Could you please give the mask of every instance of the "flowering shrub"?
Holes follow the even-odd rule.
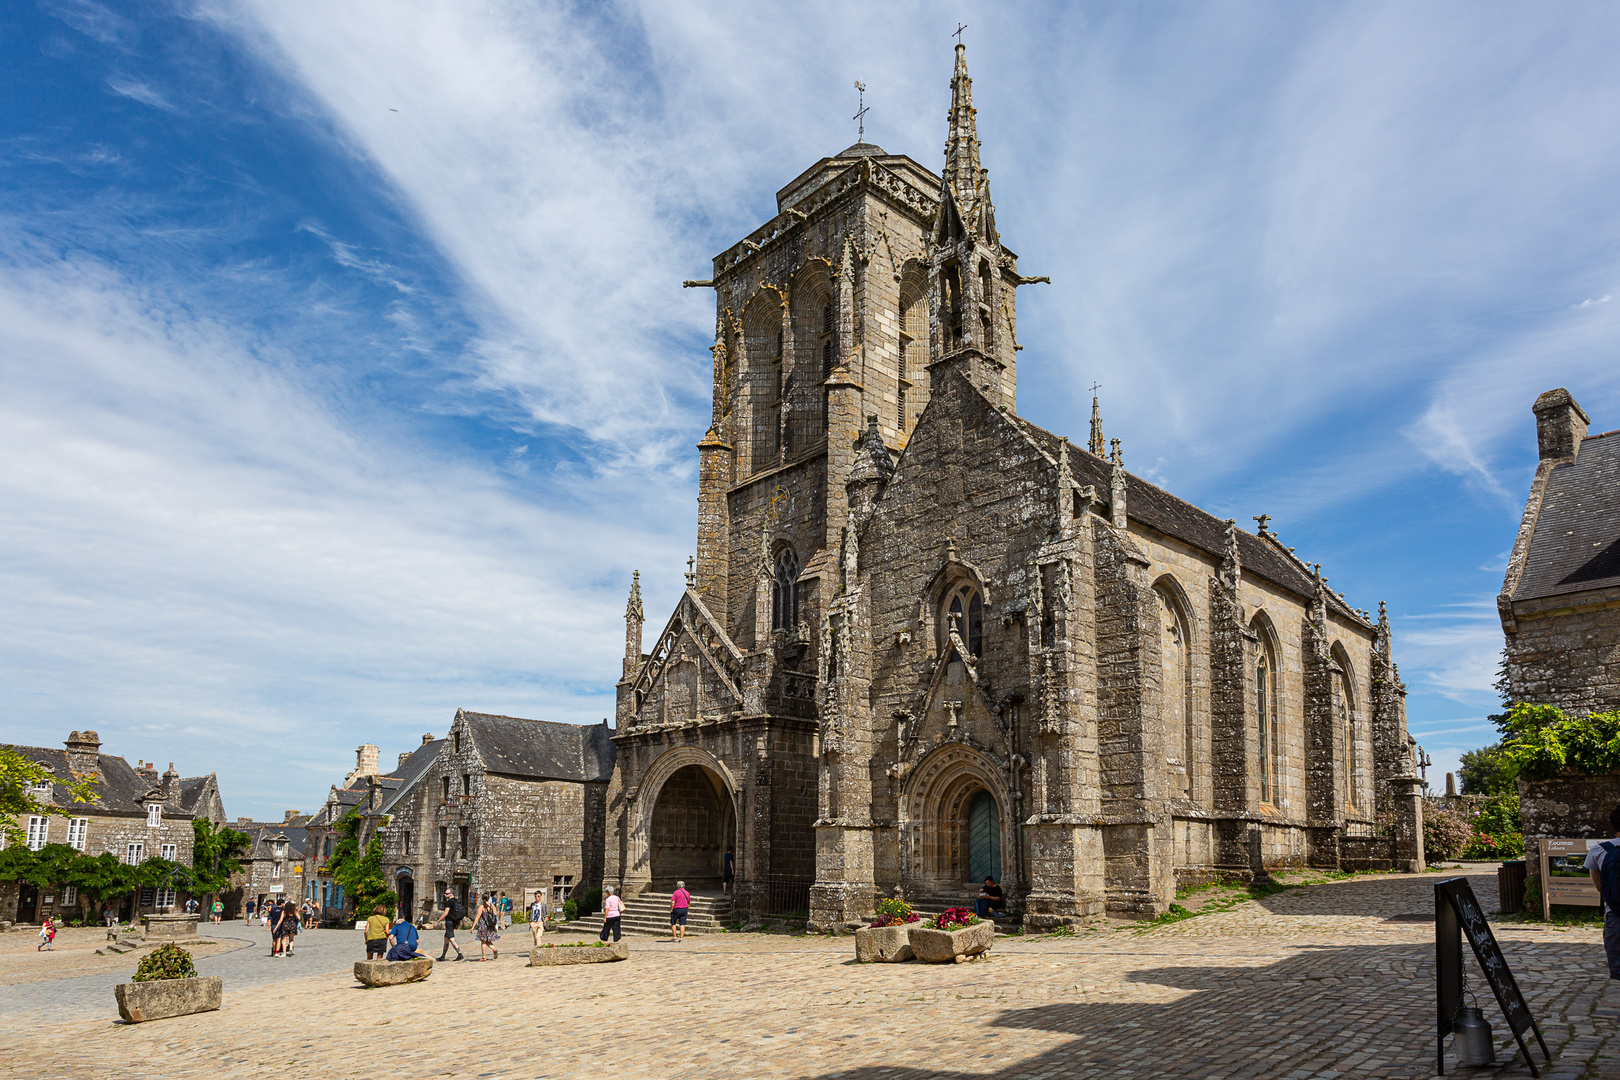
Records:
[[[928,928],[951,931],[975,925],[981,921],[978,916],[966,908],[950,908],[929,922]]]
[[[920,921],[920,916],[914,914],[909,903],[901,898],[883,898],[876,903],[876,914],[870,925],[874,927],[883,927],[898,926]]]
[[[1463,812],[1446,808],[1441,804],[1430,802],[1423,807],[1424,846],[1426,856],[1431,862],[1459,858],[1473,835],[1472,823]]]

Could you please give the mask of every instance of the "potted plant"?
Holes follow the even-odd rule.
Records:
[[[987,951],[993,943],[995,930],[993,923],[981,919],[967,908],[952,908],[922,925],[910,928],[910,945],[915,957],[926,962],[959,962]]]
[[[114,992],[121,1016],[127,1022],[134,1023],[220,1009],[222,996],[222,979],[218,976],[198,977],[190,953],[171,942],[151,950],[141,960],[131,982],[115,985]]]
[[[920,921],[920,916],[914,914],[909,903],[898,897],[879,899],[871,926],[856,929],[856,959],[861,962],[902,962],[914,958],[910,942],[911,925]]]

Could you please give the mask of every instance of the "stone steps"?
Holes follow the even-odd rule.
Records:
[[[670,893],[645,893],[625,901],[625,909],[620,924],[622,932],[661,935],[670,934],[669,917]],[[728,927],[732,919],[732,906],[729,898],[693,896],[688,914],[687,933],[692,934],[710,933]],[[598,933],[603,922],[599,918],[596,924]]]

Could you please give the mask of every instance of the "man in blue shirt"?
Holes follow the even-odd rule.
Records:
[[[1589,871],[1592,881],[1599,891],[1605,913],[1603,939],[1611,979],[1620,981],[1620,806],[1616,806],[1610,816],[1610,826],[1616,838],[1590,848],[1583,864]]]
[[[390,930],[387,960],[410,960],[418,958],[418,935],[416,927],[401,913],[396,913],[396,919]]]

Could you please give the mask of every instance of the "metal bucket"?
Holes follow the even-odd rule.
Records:
[[[1480,1009],[1476,1007],[1462,1006],[1454,1023],[1455,1046],[1459,1064],[1470,1066],[1491,1065],[1495,1060],[1495,1050],[1490,1025],[1486,1022]]]

